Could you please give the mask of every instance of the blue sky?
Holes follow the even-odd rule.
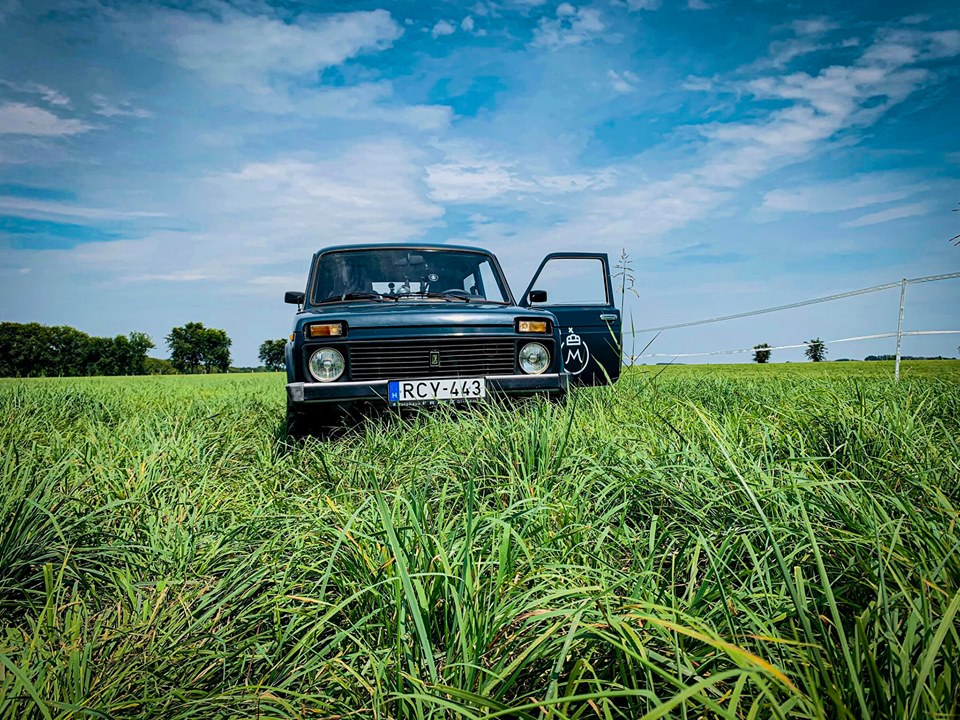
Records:
[[[282,304],[283,290],[302,288],[311,254],[328,243],[423,240],[481,245],[497,252],[518,294],[543,253],[558,250],[627,250],[633,260],[637,293],[625,310],[639,328],[781,304],[898,279],[960,270],[960,250],[947,241],[960,230],[960,149],[960,7],[950,2],[891,3],[741,2],[730,0],[606,0],[572,3],[507,0],[468,2],[132,2],[0,0],[0,319],[74,325],[93,335],[148,331],[165,356],[162,338],[175,325],[194,320],[229,331],[235,364],[255,364],[259,342],[288,333],[292,309]],[[898,293],[891,292],[734,322],[664,333],[650,351],[691,352],[895,331]],[[910,329],[960,329],[960,280],[910,287],[905,324]],[[956,354],[960,336],[908,339],[907,354]],[[831,347],[831,358],[893,351],[890,340]],[[782,351],[773,360],[799,360],[800,351]]]

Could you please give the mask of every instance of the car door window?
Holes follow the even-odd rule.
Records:
[[[605,280],[606,273],[602,262],[599,258],[553,258],[546,263],[535,281],[533,289],[547,292],[547,300],[545,304],[554,305],[608,305],[609,301]]]

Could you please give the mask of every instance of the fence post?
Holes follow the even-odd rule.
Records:
[[[907,282],[907,278],[902,278],[901,285],[899,315],[897,335],[895,363],[895,382],[899,381],[901,357],[902,331],[904,313],[905,293]]]

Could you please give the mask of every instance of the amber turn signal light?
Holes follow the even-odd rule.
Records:
[[[519,333],[538,333],[543,334],[548,332],[549,325],[547,321],[543,320],[521,320],[518,321],[517,329]]]
[[[307,338],[339,337],[344,335],[344,328],[343,323],[318,323],[307,326],[306,331]]]

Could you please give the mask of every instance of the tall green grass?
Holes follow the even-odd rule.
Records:
[[[635,368],[616,387],[580,392],[566,406],[540,402],[454,413],[443,410],[368,423],[336,440],[285,444],[282,379],[277,375],[0,382],[0,718],[778,718],[947,718],[960,712],[960,364],[906,365],[901,384],[834,363],[823,369]]]

